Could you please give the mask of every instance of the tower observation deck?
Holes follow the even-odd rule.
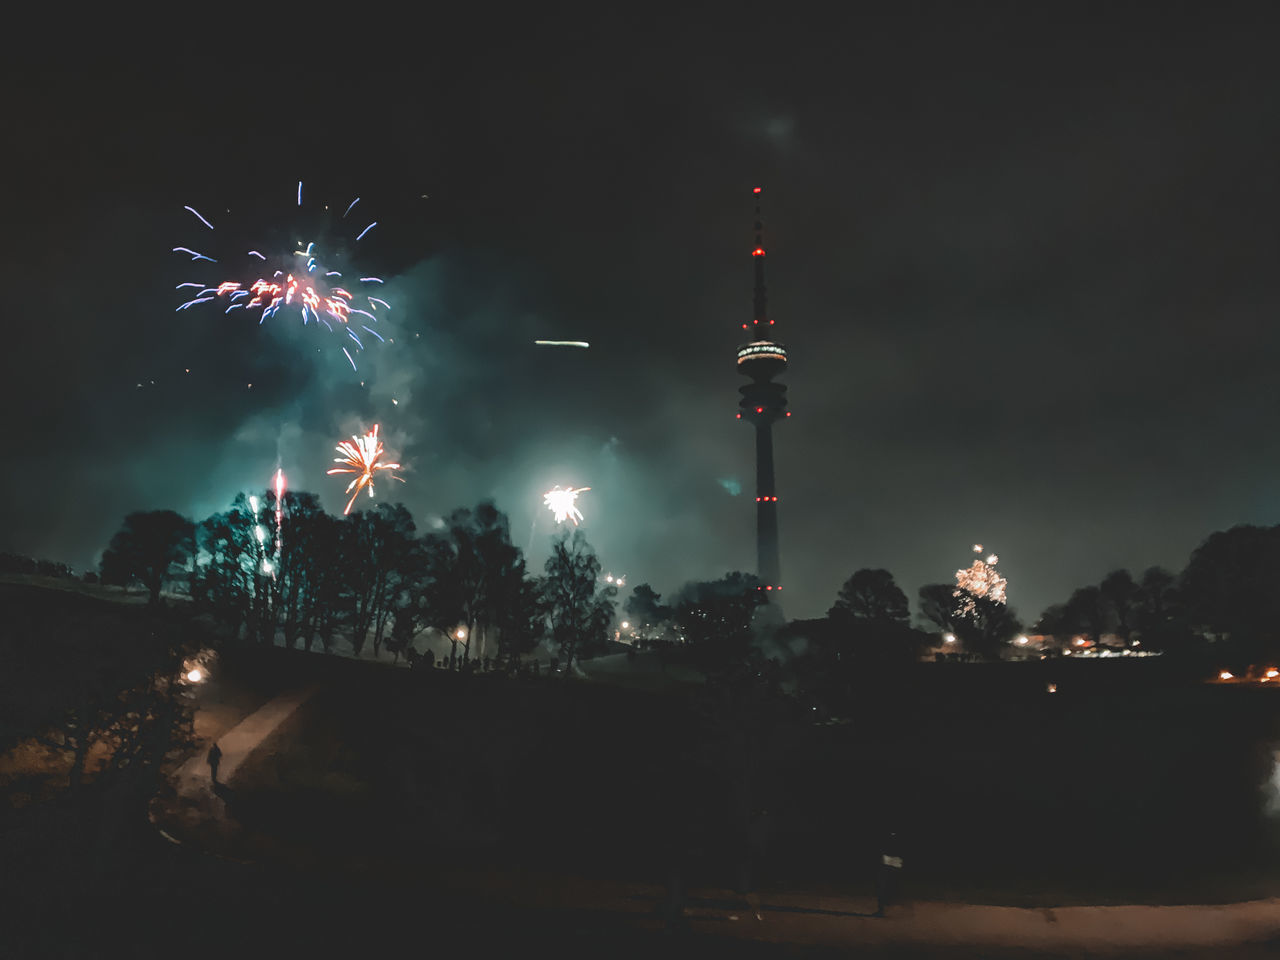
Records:
[[[739,389],[740,396],[738,418],[753,423],[756,433],[757,573],[762,591],[772,594],[782,589],[778,527],[778,501],[773,458],[772,426],[775,421],[791,415],[786,410],[786,385],[772,381],[787,368],[788,358],[784,345],[775,339],[775,322],[768,317],[764,269],[763,225],[760,207],[761,187],[753,190],[755,202],[755,243],[752,253],[754,272],[753,318],[751,323],[743,323],[742,328],[749,339],[737,350],[737,371],[752,381]]]

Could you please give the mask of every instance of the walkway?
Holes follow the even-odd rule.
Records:
[[[219,769],[219,787],[214,789],[207,761],[207,748],[203,748],[183,763],[169,779],[178,798],[165,801],[158,797],[153,800],[149,814],[151,821],[167,839],[178,842],[173,833],[183,834],[185,838],[198,839],[210,850],[239,830],[238,825],[228,817],[223,799],[218,795],[247,757],[290,716],[320,688],[313,686],[279,695],[245,718],[216,741],[222,753]]]

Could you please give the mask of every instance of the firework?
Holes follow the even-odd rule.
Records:
[[[539,346],[564,347],[589,348],[589,342],[583,341],[547,340],[535,340],[534,343]]]
[[[359,351],[364,349],[362,339],[351,329],[353,324],[385,343],[385,339],[367,324],[376,324],[391,308],[387,300],[364,293],[369,284],[384,284],[379,277],[360,277],[357,283],[343,281],[343,269],[334,269],[314,240],[270,257],[256,249],[245,252],[211,251],[216,257],[186,246],[173,247],[173,252],[189,256],[192,263],[235,263],[237,256],[247,261],[241,279],[218,278],[200,282],[188,281],[178,284],[177,289],[194,288],[175,310],[180,311],[208,302],[224,304],[224,315],[239,310],[257,313],[259,325],[285,310],[296,311],[305,326],[314,322],[332,332],[343,332]],[[192,206],[183,207],[212,232],[215,226]],[[349,244],[353,247],[377,225],[377,220],[368,224]],[[354,370],[358,367],[344,341],[342,350]],[[298,182],[297,205],[302,206],[302,182]],[[348,207],[346,213],[360,201],[358,197]]]
[[[356,475],[345,490],[352,495],[344,510],[344,515],[348,514],[361,489],[367,489],[370,497],[374,497],[373,484],[374,475],[377,471],[400,469],[400,463],[379,463],[384,454],[384,447],[378,437],[379,425],[375,425],[372,430],[361,437],[352,436],[351,441],[343,441],[334,449],[344,455],[333,462],[343,465],[326,471],[328,475],[348,473]],[[402,478],[391,475],[391,479],[404,482]]]
[[[567,519],[572,521],[576,527],[584,517],[576,505],[577,498],[580,493],[590,490],[590,487],[561,489],[558,484],[556,487],[544,494],[544,504],[553,511],[556,523],[562,523]]]
[[[985,560],[979,557],[969,567],[956,571],[957,588],[953,595],[961,601],[957,616],[970,616],[976,609],[973,597],[983,597],[1000,604],[1006,604],[1006,594],[1007,580],[995,570],[1000,558],[992,552]],[[974,552],[981,553],[982,548],[981,544],[974,544]]]
[[[276,505],[275,517],[277,526],[276,549],[277,558],[281,555],[282,547],[282,514],[283,496],[285,489],[285,479],[281,468],[278,468],[275,476],[274,485]]]

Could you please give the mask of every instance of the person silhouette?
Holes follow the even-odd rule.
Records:
[[[217,784],[218,769],[222,756],[222,752],[216,742],[211,747],[207,756],[207,762],[210,768],[212,783]]]

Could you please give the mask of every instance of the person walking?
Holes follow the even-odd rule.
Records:
[[[214,784],[217,784],[218,769],[222,756],[222,752],[215,741],[208,752],[207,760],[211,773],[211,779]]]

